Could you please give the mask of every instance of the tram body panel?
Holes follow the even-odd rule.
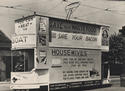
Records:
[[[101,85],[101,60],[100,62],[101,56],[101,52],[98,50],[95,51],[95,50],[76,49],[60,48],[49,48],[50,52],[49,52],[51,56],[50,57],[51,65],[49,78],[50,78],[50,88],[53,89],[59,88],[59,86],[63,85],[63,88],[68,88],[67,85],[72,87],[73,88],[72,84],[77,84],[73,86],[75,87],[82,87],[96,85]],[[77,52],[79,52],[82,54],[77,54]],[[61,52],[62,53],[57,52],[57,50]],[[55,51],[55,53],[52,53],[52,51]],[[66,51],[68,51],[68,54],[66,54]],[[76,52],[76,54],[73,54],[73,52]],[[63,53],[64,51],[65,49],[65,53]],[[65,87],[64,85],[65,83]],[[53,88],[54,87],[56,88]]]

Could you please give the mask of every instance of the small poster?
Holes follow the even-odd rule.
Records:
[[[46,35],[39,35],[39,44],[42,46],[46,46]]]
[[[45,17],[40,17],[40,32],[46,32],[47,28],[47,21]]]
[[[40,51],[39,53],[40,59],[40,63],[42,63],[46,64],[47,60],[46,62],[46,51]]]
[[[102,51],[109,51],[109,32],[108,34],[109,30],[109,27],[102,27],[102,32],[101,30],[102,34],[102,45],[101,43],[102,47]]]
[[[37,51],[38,55],[36,59],[36,69],[43,69],[46,68],[44,69],[48,68],[47,55],[47,51],[45,50],[39,50]]]

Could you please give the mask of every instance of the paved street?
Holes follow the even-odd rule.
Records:
[[[89,90],[83,90],[86,91],[125,91],[125,87],[108,87],[106,88],[101,88]]]
[[[125,87],[107,87],[105,88],[99,88],[88,90],[81,90],[84,91],[125,91]],[[11,91],[13,90],[9,90],[9,86],[0,86],[0,91]]]
[[[111,77],[112,81],[111,80],[112,86],[111,87],[99,88],[88,90],[81,90],[84,91],[125,91],[125,87],[120,87],[120,77],[116,76]],[[2,82],[4,83],[0,83],[0,91],[13,91],[9,89],[10,83],[6,82]]]
[[[120,87],[120,77],[118,76],[111,76],[111,82],[112,86],[111,87],[101,88],[94,89],[88,90],[84,90],[87,91],[125,91],[125,87]]]
[[[10,84],[8,83],[0,83],[0,91],[11,91],[9,87],[10,87]]]

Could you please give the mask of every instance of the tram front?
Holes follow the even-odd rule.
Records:
[[[13,89],[35,89],[40,88],[41,84],[44,85],[48,85],[48,69],[41,69],[41,70],[37,68],[37,64],[38,64],[40,60],[38,60],[38,44],[37,46],[38,38],[38,32],[37,34],[38,25],[36,24],[37,16],[36,18],[33,14],[32,16],[25,17],[24,19],[22,18],[15,21],[15,32],[13,36],[12,37],[12,44],[11,61],[12,59],[11,68],[12,72],[11,73],[11,84],[10,88]]]

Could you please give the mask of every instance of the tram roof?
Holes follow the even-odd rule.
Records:
[[[66,21],[78,23],[81,23],[90,25],[101,26],[105,26],[109,27],[109,25],[97,23],[87,22],[85,21],[84,23],[84,21],[72,19],[73,20],[67,20],[61,17],[54,17],[42,15],[34,14],[35,15],[30,15],[25,17],[19,18],[21,19],[16,19],[15,22],[18,22],[24,19],[24,20],[30,17],[37,16],[45,17],[55,19]]]

